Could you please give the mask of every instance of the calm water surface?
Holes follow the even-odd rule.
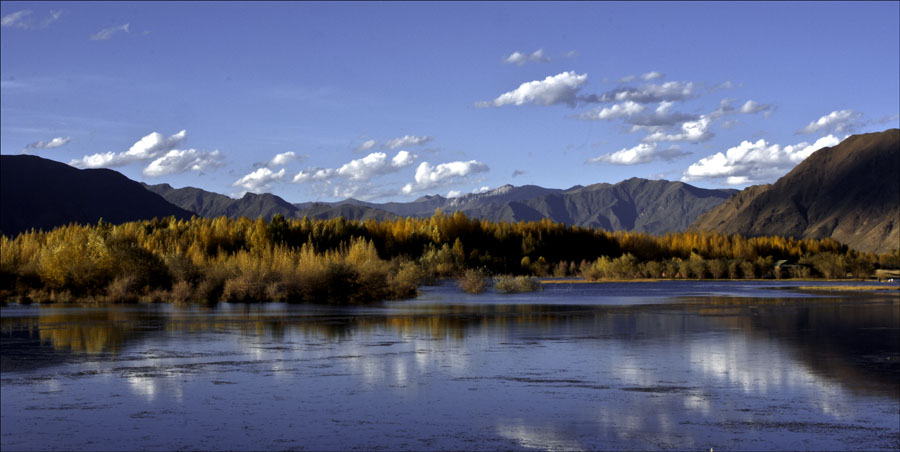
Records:
[[[543,293],[466,295],[449,285],[425,288],[417,300],[356,308],[330,308],[277,304],[183,307],[168,305],[92,307],[9,306],[2,308],[0,446],[4,450],[168,450],[175,449],[370,450],[499,449],[532,450],[658,449],[731,450],[900,450],[900,296],[898,292],[832,297],[811,296],[780,288],[791,284],[773,282],[662,282],[589,285],[546,285]]]

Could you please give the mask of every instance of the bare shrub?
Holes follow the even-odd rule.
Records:
[[[485,274],[481,270],[473,269],[468,269],[457,279],[458,286],[464,291],[471,294],[475,294],[483,292],[487,286],[487,279]]]
[[[540,282],[535,278],[524,276],[519,276],[515,277],[510,275],[503,275],[494,278],[494,287],[497,292],[502,293],[510,293],[531,292],[541,290]]]

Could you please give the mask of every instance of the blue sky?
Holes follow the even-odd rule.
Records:
[[[819,147],[836,144],[848,135],[897,127],[900,104],[900,7],[898,2],[756,3],[339,3],[1,2],[0,150],[4,154],[28,153],[82,167],[110,167],[137,181],[197,187],[238,197],[247,191],[272,192],[292,202],[339,200],[350,196],[374,201],[411,200],[426,194],[457,195],[508,184],[562,188],[638,177],[686,181],[700,187],[738,187],[774,181]]]

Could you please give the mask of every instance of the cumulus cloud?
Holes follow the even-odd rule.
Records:
[[[155,177],[192,171],[201,173],[224,166],[223,157],[218,150],[210,152],[193,149],[185,150],[171,150],[167,152],[162,156],[152,161],[142,172],[143,176]]]
[[[388,149],[395,149],[400,147],[421,145],[431,141],[434,137],[426,136],[420,136],[404,135],[406,136],[391,139],[384,143],[384,147]]]
[[[417,155],[409,153],[409,152],[404,150],[400,151],[392,158],[391,165],[396,168],[402,168],[410,165],[414,162],[417,157]]]
[[[297,173],[292,180],[295,183],[300,183],[310,181],[318,181],[330,179],[334,176],[336,170],[328,168],[308,168]]]
[[[111,38],[116,34],[120,32],[128,33],[130,25],[131,24],[127,23],[122,25],[108,28],[101,30],[94,34],[89,38],[92,40],[107,40]]]
[[[841,110],[834,111],[811,122],[805,127],[798,132],[804,134],[809,134],[821,131],[839,133],[847,133],[851,132],[860,126],[861,113],[856,112],[852,110]]]
[[[26,145],[26,150],[41,149],[47,149],[56,148],[67,144],[71,141],[71,137],[56,137],[48,141],[44,141],[40,140]]]
[[[659,159],[670,161],[690,153],[681,151],[678,146],[674,145],[666,149],[657,151],[658,145],[655,143],[641,143],[631,148],[624,148],[616,152],[602,155],[589,160],[588,163],[607,163],[619,165],[631,165],[647,163]]]
[[[371,139],[366,141],[359,145],[356,149],[357,152],[363,152],[371,149],[372,148],[376,145],[376,141],[373,139]]]
[[[644,106],[635,102],[628,101],[619,104],[615,104],[610,107],[599,108],[582,114],[578,116],[580,119],[595,120],[610,120],[628,116],[632,116],[644,110]]]
[[[650,71],[652,72],[645,73],[641,75],[641,79],[647,81],[657,79],[664,77],[664,74],[661,73],[656,71]]]
[[[282,166],[292,161],[299,159],[301,157],[290,151],[288,152],[278,154],[269,161],[267,165],[269,167]]]
[[[619,79],[620,82],[625,83],[630,83],[636,80],[638,78],[634,75],[628,75]]]
[[[489,171],[488,166],[475,160],[468,161],[458,161],[443,163],[436,166],[433,166],[427,162],[423,162],[418,166],[415,176],[415,182],[406,184],[402,189],[402,193],[409,194],[445,184],[456,178]]]
[[[344,176],[354,180],[366,180],[370,179],[385,166],[386,159],[387,157],[385,153],[378,152],[370,154],[363,158],[354,160],[343,165],[335,172],[339,175]]]
[[[248,191],[256,193],[270,192],[272,183],[282,180],[286,174],[284,168],[277,172],[273,172],[270,168],[259,168],[234,182],[231,186],[242,187]]]
[[[778,144],[770,144],[763,139],[754,142],[746,141],[729,149],[724,153],[720,152],[704,158],[689,166],[682,176],[682,181],[691,181],[703,179],[719,179],[730,185],[739,185],[753,183],[770,182],[786,173],[797,164],[821,148],[837,145],[841,140],[832,135],[828,135],[811,144],[806,142],[782,147]]]
[[[127,165],[136,162],[153,159],[177,147],[186,137],[186,129],[181,131],[168,137],[168,138],[157,132],[146,135],[124,152],[118,153],[111,152],[101,153],[85,156],[81,159],[73,160],[68,164],[81,168],[116,167]]]
[[[530,54],[526,54],[516,51],[504,59],[504,63],[510,64],[523,65],[528,62],[549,62],[551,58],[545,56],[542,49],[539,49]]]
[[[462,194],[462,192],[458,190],[451,190],[447,193],[446,197],[449,198],[456,198],[461,196]]]
[[[335,174],[346,177],[352,180],[369,180],[376,176],[382,175],[410,165],[414,162],[416,156],[404,150],[397,153],[388,164],[386,153],[381,152],[371,153],[364,158],[353,160],[343,165],[336,170]]]
[[[402,149],[389,161],[386,153],[380,152],[371,153],[362,158],[353,160],[336,169],[322,168],[309,168],[298,173],[292,180],[296,183],[311,181],[323,181],[337,177],[343,177],[355,181],[367,181],[373,178],[391,173],[408,166],[412,165],[418,156]]]
[[[587,74],[577,74],[574,70],[547,77],[543,80],[535,80],[521,84],[517,89],[504,93],[491,101],[480,102],[475,105],[481,107],[493,106],[498,107],[506,105],[520,105],[528,103],[534,103],[544,105],[551,105],[563,103],[572,106],[576,103],[578,91],[587,80]]]
[[[682,123],[678,132],[674,133],[668,133],[663,130],[655,130],[641,141],[648,142],[661,142],[665,141],[672,142],[700,142],[708,140],[714,135],[708,130],[711,123],[711,118],[707,115],[701,115],[698,119],[684,122]]]

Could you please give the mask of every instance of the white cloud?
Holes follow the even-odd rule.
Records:
[[[387,154],[380,152],[371,153],[362,158],[353,160],[336,169],[326,168],[309,168],[296,174],[293,179],[294,184],[310,181],[328,181],[336,177],[343,177],[355,181],[367,181],[373,178],[395,172],[414,163],[418,156],[402,149],[392,158],[388,161]]]
[[[151,158],[160,153],[173,149],[181,143],[186,137],[186,129],[181,131],[166,138],[158,132],[154,132],[144,137],[129,148],[130,149],[124,153],[138,159],[144,159]]]
[[[29,28],[29,24],[23,20],[25,17],[31,14],[31,10],[21,10],[16,12],[9,14],[5,16],[0,19],[0,26],[4,27],[8,27]]]
[[[473,189],[472,193],[474,194],[478,194],[483,193],[490,191],[490,187],[488,186],[482,186],[482,187],[474,189]]]
[[[660,84],[648,84],[640,88],[628,87],[621,87],[598,96],[596,95],[587,96],[584,100],[590,102],[618,102],[631,101],[641,103],[656,103],[664,101],[683,101],[695,96],[694,86],[693,82],[687,82],[671,81]]]
[[[384,167],[387,157],[385,153],[377,152],[370,154],[363,158],[350,161],[339,168],[336,172],[339,175],[347,177],[353,180],[366,180],[370,179]]]
[[[821,117],[815,121],[810,122],[807,126],[800,130],[799,133],[808,134],[823,130],[821,131],[840,133],[850,133],[860,125],[859,120],[862,115],[852,110],[838,110]]]
[[[70,160],[69,165],[81,168],[89,168],[112,167],[122,166],[133,162],[133,160],[124,161],[126,160],[120,157],[122,153],[118,154],[111,152],[99,153],[85,156],[80,159]]]
[[[415,176],[415,182],[406,184],[402,189],[402,193],[407,194],[428,189],[432,187],[444,184],[450,182],[453,178],[464,177],[473,174],[489,171],[488,166],[483,163],[473,160],[469,161],[459,161],[444,163],[434,166],[427,162],[423,162],[418,166]]]
[[[26,149],[45,149],[56,148],[67,144],[71,141],[70,137],[56,137],[48,141],[44,141],[40,140],[26,145]]]
[[[399,147],[421,145],[431,141],[434,137],[426,136],[416,136],[407,135],[398,138],[394,138],[385,142],[384,147],[388,149],[395,149]]]
[[[661,151],[657,151],[657,143],[641,143],[631,148],[624,148],[616,152],[602,155],[591,159],[587,162],[594,163],[607,163],[619,165],[631,165],[648,163],[659,158],[668,161],[689,154],[680,150],[679,146],[673,146]]]
[[[769,110],[771,109],[771,106],[767,104],[760,104],[752,100],[747,100],[741,107],[739,111],[746,114],[753,114]]]
[[[537,80],[524,83],[514,90],[502,94],[492,101],[476,103],[477,107],[512,105],[520,105],[533,102],[544,105],[552,105],[562,103],[574,106],[578,91],[587,80],[587,74],[578,74],[573,71],[570,71],[547,77],[543,80]]]
[[[373,139],[371,139],[366,141],[361,144],[356,149],[357,152],[363,152],[368,150],[372,148],[376,145],[376,141]]]
[[[318,181],[330,179],[334,176],[336,170],[328,168],[308,168],[297,173],[292,180],[295,183],[300,183],[310,181]]]
[[[291,151],[287,152],[278,154],[269,161],[267,166],[272,167],[278,166],[282,166],[294,160],[296,160],[301,157]]]
[[[193,149],[185,150],[170,150],[164,155],[152,161],[142,172],[143,176],[156,177],[193,171],[201,173],[224,166],[223,157],[218,150],[210,152]]]
[[[520,66],[530,61],[537,62],[549,62],[551,58],[545,56],[542,49],[539,49],[530,54],[524,54],[517,51],[513,53],[504,59],[504,63],[511,64],[515,64]]]
[[[28,16],[30,16],[32,12],[31,10],[19,10],[21,11],[14,12],[0,18],[0,26],[5,27],[14,27],[24,29],[36,29],[45,28],[57,20],[62,16],[62,10],[51,10],[46,18],[36,25]]]
[[[461,196],[462,194],[462,192],[458,190],[451,190],[447,193],[446,197],[449,198],[456,198]]]
[[[633,128],[633,131],[639,130],[645,128],[656,130],[659,126],[672,126],[689,121],[694,121],[699,118],[695,115],[677,112],[672,112],[673,101],[662,101],[654,111],[648,114],[631,115],[625,122],[642,127]]]
[[[343,165],[335,171],[335,174],[346,177],[352,180],[369,180],[377,176],[389,173],[412,164],[417,156],[404,150],[397,153],[388,164],[386,153],[381,152],[371,153],[364,158],[353,160]]]
[[[107,152],[84,156],[83,158],[70,161],[70,165],[82,168],[115,167],[127,165],[135,162],[149,160],[176,148],[186,137],[186,129],[181,131],[167,138],[157,132],[146,135],[124,152],[120,153]]]
[[[707,115],[701,115],[699,119],[683,122],[680,127],[680,132],[669,134],[662,130],[656,130],[642,140],[645,142],[661,142],[663,141],[676,142],[684,141],[689,142],[701,142],[712,138],[713,134],[708,130],[712,119]]]
[[[641,75],[641,79],[645,80],[646,81],[652,80],[664,77],[664,74],[661,73],[656,71],[650,71],[652,72],[645,73]]]
[[[271,184],[283,179],[285,175],[285,170],[283,167],[279,172],[274,172],[268,168],[259,168],[236,181],[231,185],[242,187],[251,192],[258,193],[267,192],[271,190]]]
[[[755,142],[746,141],[729,149],[724,153],[720,152],[704,158],[689,166],[682,176],[682,181],[692,181],[702,179],[720,179],[731,185],[740,185],[750,183],[770,182],[786,173],[797,164],[819,149],[837,144],[841,141],[833,135],[828,135],[811,144],[804,142],[783,147],[778,144],[769,144],[763,138]]]
[[[577,116],[582,119],[597,120],[609,120],[627,116],[632,116],[644,110],[644,106],[635,102],[627,101],[620,104],[615,104],[610,107],[605,107],[601,109],[595,109]]]
[[[397,153],[392,159],[391,163],[393,167],[398,168],[402,168],[411,165],[415,160],[418,156],[414,154],[409,153],[408,151],[402,150]]]
[[[130,24],[128,23],[122,25],[108,28],[101,30],[90,37],[91,40],[106,40],[112,38],[115,34],[119,32],[123,32],[128,33]]]

